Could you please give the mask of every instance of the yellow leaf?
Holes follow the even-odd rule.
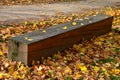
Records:
[[[10,66],[8,69],[9,74],[13,74],[14,70],[14,66]]]
[[[17,79],[19,76],[19,74],[16,70],[13,74],[15,79]]]
[[[33,41],[33,39],[29,38],[28,41]]]
[[[48,31],[44,30],[42,32],[46,33]]]
[[[44,73],[42,71],[38,71],[38,74],[42,75]]]
[[[24,24],[27,25],[28,23],[29,22],[25,21]]]
[[[36,27],[36,23],[35,24],[34,22],[33,27]]]
[[[95,66],[94,65],[94,69],[95,71],[99,71],[101,69],[99,67]]]
[[[91,73],[94,77],[95,74],[92,72]]]
[[[81,76],[81,74],[77,73],[75,75],[75,79],[79,79]]]
[[[3,53],[4,52],[0,51],[0,55],[3,55]]]
[[[80,69],[82,72],[83,73],[85,73],[87,71],[87,67],[85,66],[81,66]]]
[[[103,44],[101,43],[103,42],[99,41],[96,43],[100,46]]]
[[[101,38],[98,40],[103,41],[105,40],[105,38]]]
[[[9,76],[10,78],[10,75],[6,73],[2,72],[4,73],[0,73],[0,80],[3,80],[4,77],[8,78]]]
[[[3,79],[3,76],[0,72],[0,79]]]
[[[18,68],[21,70],[23,70],[25,68],[24,65],[22,65]]]
[[[79,69],[81,69],[79,68],[83,65],[79,64],[76,64],[76,68]]]
[[[46,23],[46,21],[43,21],[43,25],[47,24]]]
[[[102,68],[102,73],[106,75],[107,76],[109,76],[108,71],[104,68]]]
[[[25,40],[29,41],[33,41],[33,39],[32,38],[24,37]]]
[[[63,28],[64,30],[67,29],[67,26],[64,26]]]
[[[72,24],[74,27],[77,23],[76,22],[72,22]]]
[[[81,50],[80,51],[84,53],[85,52],[85,48],[81,48]]]
[[[120,69],[112,69],[111,73],[112,71],[112,73],[118,75],[116,74],[120,74]]]
[[[10,64],[6,62],[4,66],[7,68],[9,65]]]
[[[108,71],[104,68],[102,68],[103,73],[104,72],[106,72]]]
[[[79,46],[75,44],[73,46],[74,49],[79,50]]]
[[[107,35],[113,35],[113,32],[111,32]]]
[[[80,23],[81,26],[85,24],[81,23]]]
[[[29,37],[24,37],[25,40],[29,39],[27,38]]]
[[[72,13],[72,16],[75,16],[75,13]]]

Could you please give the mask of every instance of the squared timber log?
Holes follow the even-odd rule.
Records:
[[[92,37],[101,35],[106,33],[110,31],[111,31],[111,29],[113,18],[114,17],[102,14],[99,14],[91,16],[85,18],[74,21],[73,21],[66,23],[55,26],[50,27],[45,29],[46,30],[40,30],[25,34],[10,38],[8,42],[8,44],[9,52],[8,57],[14,59],[12,60],[22,61],[24,64],[29,65],[31,64],[32,60],[38,60],[42,57],[47,57],[52,55],[52,54],[62,50],[66,49],[70,47],[72,47],[72,45],[77,43],[84,38],[85,39],[91,39]]]

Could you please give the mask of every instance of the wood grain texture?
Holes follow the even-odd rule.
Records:
[[[21,43],[11,40],[9,40],[8,43],[8,52],[9,50],[8,58],[12,58],[11,59],[24,62],[24,64],[26,64],[27,66],[28,62],[27,64],[28,60],[27,62],[28,58],[28,45],[24,44],[25,43]]]
[[[23,57],[19,55],[14,59],[19,60],[23,62],[27,65],[27,64],[30,65],[33,59],[34,60],[38,60],[42,57],[47,57],[52,55],[53,54],[68,48],[72,47],[73,44],[75,44],[79,43],[82,39],[89,40],[94,37],[96,36],[96,37],[100,35],[104,34],[110,31],[111,31],[112,21],[113,21],[113,17],[105,15],[99,15],[97,16],[91,16],[89,17],[92,22],[89,22],[89,20],[83,19],[83,21],[78,20],[73,22],[75,22],[78,24],[74,26],[72,25],[71,25],[73,21],[71,22],[63,24],[61,24],[55,27],[47,28],[46,30],[48,31],[45,33],[40,32],[42,31],[38,31],[26,34],[12,38],[9,41],[13,40],[11,44],[9,44],[10,51],[9,49],[10,57],[9,55],[10,59],[12,54],[13,56],[13,48],[11,49],[10,47],[14,45],[23,45],[27,48],[25,50],[23,46],[22,46],[23,51],[21,51],[20,47],[17,46],[14,48],[18,50],[16,52],[19,54],[23,54],[20,52],[23,52],[24,53],[26,57]],[[24,40],[24,36],[25,38],[26,36],[32,38],[33,40],[32,42]],[[62,26],[67,26],[68,28],[64,30],[60,27],[64,27]],[[20,60],[20,58],[17,57],[21,57],[22,60]],[[82,23],[85,25],[80,25]],[[14,43],[18,42],[17,43],[17,44]],[[57,31],[54,31],[55,30]],[[26,59],[23,59],[24,58]]]
[[[98,36],[106,33],[110,31],[111,29],[111,27],[112,19],[108,19],[92,24],[86,26],[75,30],[73,30],[69,32],[64,33],[50,38],[45,40],[34,43],[29,45],[28,48],[28,56],[29,54],[28,60],[29,62],[27,63],[31,63],[32,60],[39,60],[41,56],[47,57],[52,55],[53,53],[57,53],[58,50],[61,51],[70,47],[72,47],[73,44],[77,44],[78,43],[84,38],[86,40],[88,40],[95,36],[97,37]]]

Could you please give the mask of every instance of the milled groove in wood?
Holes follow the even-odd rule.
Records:
[[[84,38],[85,39],[90,39],[94,36],[98,36],[106,33],[110,31],[111,31],[111,29],[113,18],[114,17],[102,14],[98,14],[98,15],[89,16],[89,17],[82,19],[77,20],[55,26],[49,27],[51,28],[47,28],[44,30],[40,30],[30,33],[25,34],[18,36],[10,38],[8,43],[9,51],[8,57],[13,59],[16,60],[24,62],[26,65],[30,65],[33,59],[34,60],[38,60],[42,57],[46,57],[50,56],[58,51],[60,51],[66,49],[79,42]],[[15,47],[12,47],[13,46]]]

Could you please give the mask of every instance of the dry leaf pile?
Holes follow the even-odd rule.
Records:
[[[34,4],[45,3],[49,3],[58,2],[71,1],[77,1],[75,0],[0,0],[0,5],[27,5]]]
[[[13,61],[7,58],[6,56],[8,52],[7,51],[7,41],[9,37],[11,37],[25,33],[31,32],[39,29],[43,29],[50,26],[55,25],[73,20],[79,19],[79,18],[90,15],[99,13],[103,13],[111,15],[114,15],[115,17],[113,24],[115,25],[119,23],[120,22],[119,18],[120,14],[120,10],[119,9],[107,8],[106,10],[94,11],[89,12],[89,14],[75,14],[75,13],[70,16],[60,15],[62,14],[57,15],[56,18],[50,18],[46,20],[43,19],[41,22],[35,23],[30,23],[26,22],[22,25],[15,24],[11,26],[7,27],[2,26],[1,28],[0,26],[0,79],[7,80],[33,80],[120,80],[120,32],[119,28],[114,29],[110,32],[106,34],[99,37],[95,38],[90,41],[83,41],[79,44],[74,44],[73,47],[68,50],[62,51],[64,52],[59,52],[52,56],[47,58],[48,59],[42,58],[41,59],[41,60],[37,62],[33,62],[31,67],[26,66],[20,62]],[[117,19],[117,23],[116,21],[115,19]]]
[[[119,80],[120,78],[120,37],[120,30],[116,29],[113,30],[113,31],[101,36],[91,40],[92,41],[82,41],[82,43],[75,45],[77,44],[72,45],[74,46],[68,50],[66,50],[63,52],[59,52],[56,54],[46,59],[45,58],[41,58],[41,61],[39,61],[35,63],[33,62],[31,67],[26,66],[20,62],[13,61],[8,59],[4,56],[2,52],[0,52],[0,79],[3,79],[8,80],[6,79],[15,80],[19,79],[21,80],[23,79],[28,80],[90,80]]]

